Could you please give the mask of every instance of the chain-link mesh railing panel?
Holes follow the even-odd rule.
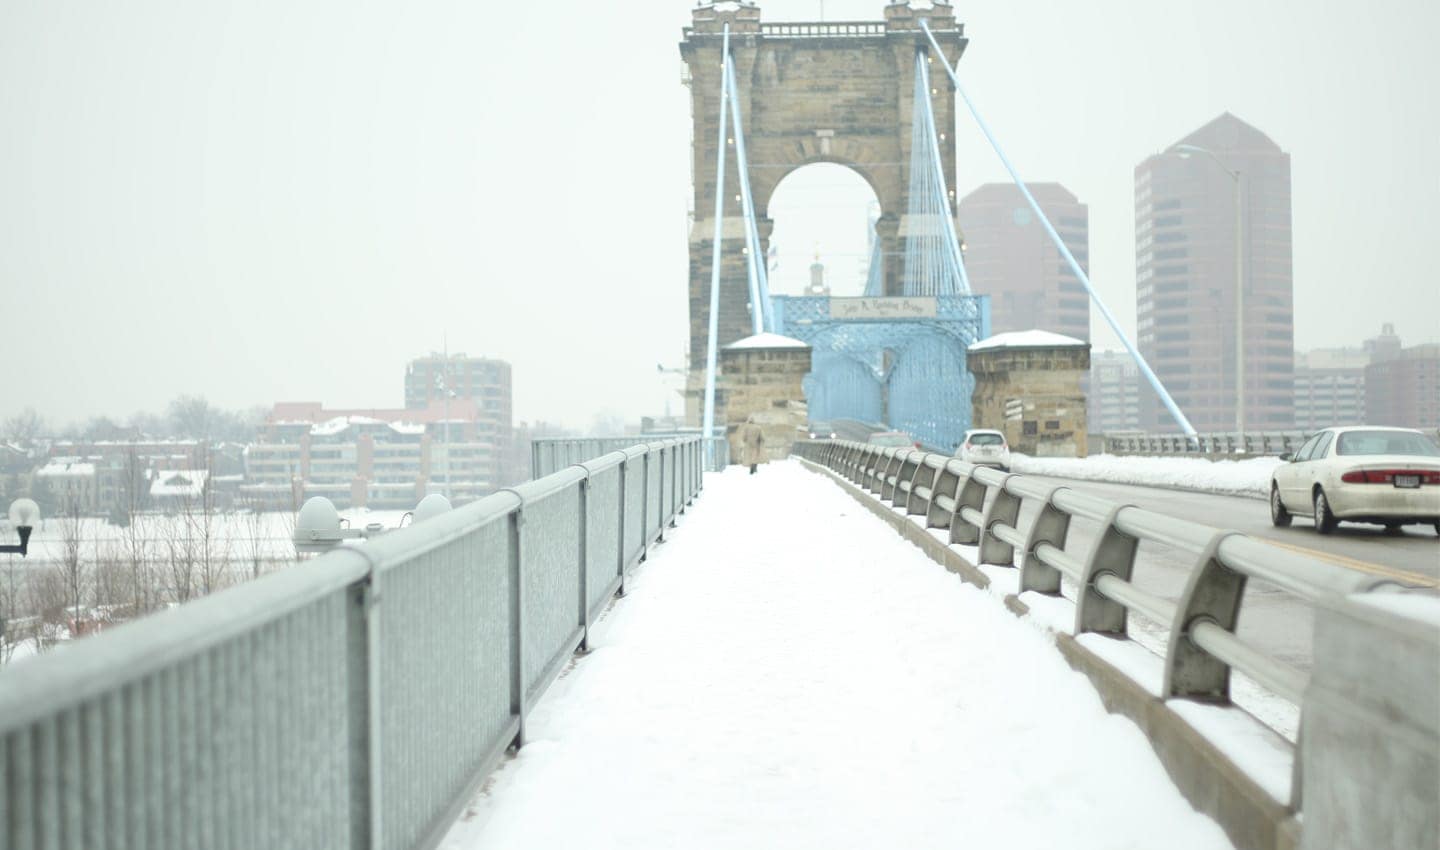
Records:
[[[636,456],[629,459],[625,467],[625,512],[624,547],[627,567],[635,563],[644,552],[646,544],[645,530],[648,524],[644,515],[645,499],[645,461],[643,457]]]
[[[578,630],[581,565],[579,559],[580,548],[579,483],[575,482],[556,492],[525,504],[521,538],[522,612],[522,641],[527,697],[542,684],[557,657],[571,649],[565,642]]]
[[[10,850],[50,848],[352,847],[353,752],[348,704],[347,621],[351,592],[342,586],[262,626],[190,652],[181,640],[157,669],[0,732],[0,845]],[[123,674],[132,630],[115,632],[114,674]],[[56,659],[41,658],[27,663],[40,666]],[[155,665],[154,653],[146,648],[146,660]]]
[[[586,567],[587,607],[596,613],[609,597],[609,592],[619,575],[621,499],[621,471],[618,464],[590,474],[587,496]]]
[[[648,458],[646,477],[644,516],[644,525],[647,542],[658,536],[661,530],[660,516],[661,494],[661,460],[658,451],[652,451]]]
[[[383,848],[414,848],[447,812],[496,747],[506,745],[505,731],[511,719],[511,543],[508,514],[502,513],[444,545],[378,573],[377,580],[379,639],[380,773],[384,805]]]

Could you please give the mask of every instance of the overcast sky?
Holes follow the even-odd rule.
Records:
[[[692,4],[679,0],[614,3],[338,2],[9,0],[0,5],[0,283],[5,309],[0,351],[6,370],[0,417],[32,405],[54,421],[159,409],[177,393],[199,393],[227,408],[316,399],[332,406],[401,406],[404,361],[439,347],[508,359],[514,365],[516,418],[584,425],[602,411],[631,417],[663,410],[668,383],[654,365],[681,366],[686,339],[689,105],[676,46]],[[1361,4],[1320,1],[990,0],[956,7],[972,41],[960,67],[966,85],[1026,179],[1062,182],[1090,206],[1091,274],[1115,313],[1134,326],[1133,166],[1226,110],[1262,129],[1292,156],[1296,346],[1356,345],[1391,320],[1407,344],[1440,339],[1440,291],[1436,271],[1440,62],[1429,43],[1440,28],[1440,4],[1415,0]],[[847,175],[819,170],[787,180],[772,205],[783,270],[807,267],[818,245],[838,287],[854,284],[869,191]],[[960,193],[1005,175],[965,114],[956,130]],[[879,19],[882,0],[827,0],[826,19]],[[762,2],[766,20],[818,19],[819,0]],[[1097,328],[1098,347],[1116,344]]]

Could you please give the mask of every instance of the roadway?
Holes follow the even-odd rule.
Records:
[[[1402,533],[1389,534],[1381,526],[1342,524],[1329,537],[1317,535],[1309,518],[1296,517],[1291,528],[1277,528],[1270,522],[1268,505],[1263,500],[1094,481],[1028,476],[1078,489],[1118,503],[1132,504],[1153,511],[1221,529],[1236,530],[1267,541],[1279,547],[1302,552],[1346,567],[1395,579],[1404,583],[1433,587],[1440,578],[1440,540],[1431,526],[1405,526]]]

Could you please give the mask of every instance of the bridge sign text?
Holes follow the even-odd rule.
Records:
[[[832,319],[885,320],[916,318],[935,318],[937,314],[937,299],[933,297],[846,297],[829,299],[830,314]]]

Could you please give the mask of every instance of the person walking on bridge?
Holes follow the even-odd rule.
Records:
[[[756,473],[758,465],[766,462],[763,431],[760,426],[750,419],[737,428],[734,439],[737,459],[741,465],[748,465],[751,475]]]

